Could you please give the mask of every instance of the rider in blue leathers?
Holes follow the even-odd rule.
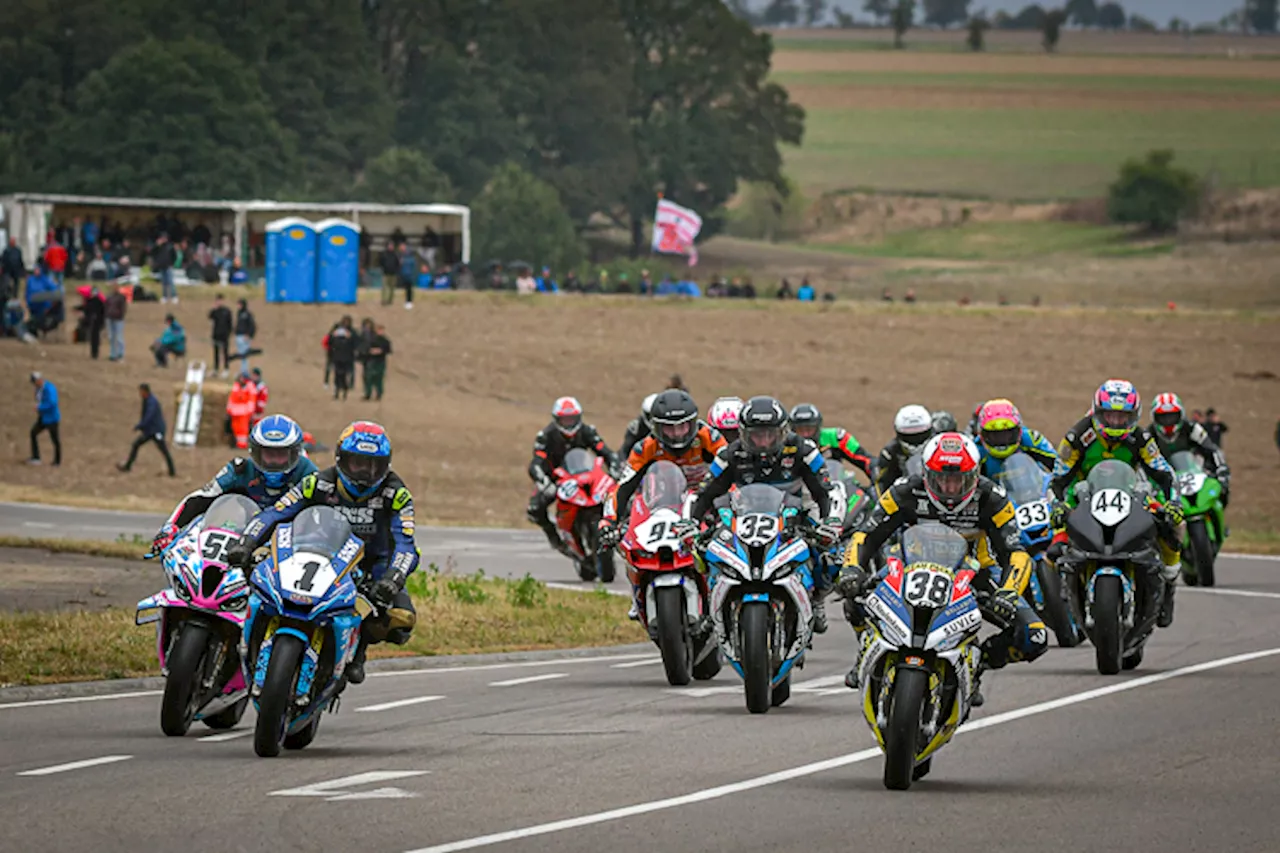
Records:
[[[295,421],[285,415],[268,415],[255,425],[249,436],[250,458],[237,457],[230,461],[207,483],[184,498],[153,539],[152,554],[161,552],[187,524],[204,513],[217,498],[226,494],[243,494],[261,508],[271,505],[305,477],[318,469],[303,453],[303,431]]]
[[[975,415],[976,431],[975,440],[980,454],[980,470],[983,477],[994,478],[1003,471],[1005,460],[1017,452],[1022,452],[1038,463],[1047,472],[1052,474],[1058,459],[1055,448],[1043,434],[1024,425],[1019,410],[1008,399],[993,399],[980,406]]]

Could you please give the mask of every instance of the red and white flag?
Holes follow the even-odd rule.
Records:
[[[697,213],[665,199],[659,198],[655,212],[652,242],[652,251],[660,253],[688,255],[690,266],[696,265],[698,256],[694,242],[702,226],[702,219]]]

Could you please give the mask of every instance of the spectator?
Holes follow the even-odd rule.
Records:
[[[226,432],[231,437],[232,443],[237,449],[247,449],[252,420],[257,406],[257,390],[249,375],[241,371],[236,378],[226,404]]]
[[[615,285],[614,292],[622,294],[630,294],[634,292],[629,281],[629,275],[625,272],[619,273],[617,284]]]
[[[881,299],[883,302],[887,302],[891,303],[895,300],[889,288],[886,287],[882,289]]]
[[[1211,440],[1220,448],[1222,448],[1224,434],[1230,429],[1225,423],[1220,420],[1215,408],[1209,407],[1205,413],[1205,420],[1203,425]]]
[[[165,319],[166,326],[160,337],[151,345],[157,367],[167,367],[169,355],[184,356],[185,352],[186,341],[184,328],[178,323],[173,314],[166,314]]]
[[[750,278],[747,278],[743,284],[741,290],[741,297],[748,299],[757,299],[757,292]]]
[[[788,279],[784,278],[775,295],[778,300],[785,300],[794,298],[795,295],[790,284]]]
[[[728,285],[725,291],[725,296],[729,298],[742,298],[743,292],[742,279],[739,277],[734,277]]]
[[[147,442],[155,442],[165,460],[170,478],[176,476],[174,464],[165,440],[166,426],[160,402],[151,392],[149,384],[141,383],[139,389],[142,406],[140,419],[133,429],[139,434],[132,443],[127,461],[117,463],[117,469],[123,472],[129,472],[135,460],[139,449]]]
[[[650,272],[647,268],[641,271],[641,278],[639,284],[639,294],[647,296],[652,296],[654,292],[654,286]]]
[[[355,358],[359,342],[350,316],[344,316],[339,325],[329,335],[329,352],[333,365],[334,399],[346,399],[353,380]]]
[[[823,303],[831,303],[836,301],[836,297],[834,293],[828,291],[823,294],[822,299]]]
[[[93,255],[97,247],[99,235],[98,226],[91,219],[87,219],[80,228],[81,240],[81,245],[84,251],[88,254]]]
[[[105,323],[105,300],[95,284],[90,289],[79,309],[82,313],[85,326],[85,333],[89,343],[91,358],[97,360],[99,355],[101,334]]]
[[[60,411],[58,393],[54,384],[44,379],[40,372],[31,372],[30,381],[34,387],[37,418],[30,432],[31,455],[27,462],[31,465],[40,465],[41,461],[38,440],[40,432],[48,432],[54,449],[53,466],[61,466],[61,450],[59,430],[60,426]]]
[[[64,284],[64,277],[69,257],[67,249],[55,239],[48,246],[44,253],[45,267],[60,287]]]
[[[231,268],[228,279],[230,284],[235,285],[242,285],[248,283],[248,273],[243,267],[243,263],[239,257],[234,257],[231,262]]]
[[[178,300],[174,286],[173,271],[177,258],[173,244],[169,242],[168,235],[162,232],[157,239],[151,255],[151,269],[160,280],[162,294],[161,303],[167,303],[171,300],[176,304]]]
[[[15,237],[10,237],[7,246],[0,255],[0,304],[11,298],[15,298],[20,291],[26,273],[25,264],[21,250]]]
[[[541,274],[535,279],[537,286],[538,292],[545,292],[558,293],[559,289],[558,285],[554,278],[550,267],[544,266],[541,271]]]
[[[673,389],[688,392],[688,389],[685,385],[680,374],[676,373],[671,375],[668,382],[666,391]]]
[[[104,311],[109,337],[109,361],[121,361],[124,356],[124,321],[128,305],[128,300],[121,285],[116,285],[113,289],[112,294],[107,298]]]
[[[916,303],[917,299],[916,291],[912,288],[909,288],[904,295],[904,302],[910,304]],[[889,301],[892,301],[891,296]]]
[[[385,325],[379,324],[374,327],[373,334],[367,344],[365,354],[364,381],[364,399],[369,400],[376,390],[376,400],[381,401],[383,395],[386,366],[386,358],[392,351],[391,343],[385,334]]]
[[[422,253],[428,267],[434,269],[436,266],[436,259],[440,243],[440,239],[437,233],[428,226],[425,226],[421,241]]]
[[[322,347],[325,352],[324,388],[328,388],[330,384],[330,379],[333,367],[331,348],[332,334],[340,327],[340,322],[334,324],[322,339]]]
[[[454,289],[459,290],[474,291],[476,286],[474,276],[468,265],[460,263],[456,268],[456,272],[454,278]]]
[[[256,367],[251,371],[252,383],[255,389],[254,411],[251,417],[251,427],[264,418],[269,399],[269,389],[263,378],[261,369]]]
[[[805,301],[812,302],[816,300],[816,294],[814,289],[807,279],[805,278],[796,293],[796,298],[800,301]]]
[[[131,264],[131,260],[130,256],[126,254],[122,254],[119,258],[116,268],[115,280],[122,283],[127,282],[133,283],[135,272]]]
[[[573,270],[569,270],[565,277],[564,290],[573,293],[580,293],[584,292],[584,287],[577,273]]]
[[[414,253],[408,249],[407,244],[402,240],[398,245],[398,255],[400,263],[399,270],[400,283],[405,292],[405,309],[412,309],[414,292],[418,271],[418,261]]]
[[[1204,421],[1204,415],[1202,411],[1198,409],[1191,411],[1190,420],[1194,423],[1203,425]]]
[[[708,286],[706,290],[706,296],[709,298],[723,298],[728,296],[728,286],[725,282],[722,276],[716,276]]]
[[[537,292],[537,284],[530,269],[524,268],[519,274],[516,280],[516,293],[523,295],[528,295]]]
[[[238,357],[241,362],[239,372],[246,373],[250,370],[249,355],[252,341],[256,335],[256,321],[253,314],[249,311],[246,299],[239,299],[235,320],[234,331]]]
[[[379,266],[382,273],[382,305],[391,304],[394,298],[394,291],[398,278],[400,266],[400,259],[392,242],[388,241],[379,256]]]
[[[214,306],[207,316],[211,322],[211,335],[213,343],[214,361],[214,373],[219,373],[223,378],[229,376],[229,343],[233,328],[233,315],[225,303],[223,296],[219,293],[215,296]]]

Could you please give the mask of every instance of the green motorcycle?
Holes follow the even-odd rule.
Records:
[[[1176,487],[1180,495],[1186,528],[1186,535],[1182,549],[1183,580],[1188,586],[1212,587],[1215,583],[1215,560],[1225,538],[1224,508],[1221,501],[1221,482],[1207,473],[1200,459],[1191,452],[1181,451],[1172,454],[1169,461],[1176,474]]]

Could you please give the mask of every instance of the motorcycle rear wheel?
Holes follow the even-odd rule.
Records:
[[[1092,610],[1094,621],[1091,638],[1095,647],[1097,668],[1100,674],[1113,675],[1119,673],[1122,667],[1123,633],[1122,619],[1123,591],[1121,579],[1113,575],[1096,577],[1094,602]]]
[[[209,642],[209,633],[206,628],[196,622],[189,621],[180,625],[178,636],[166,660],[168,671],[161,708],[161,729],[168,736],[185,736],[198,709],[199,689],[204,667],[204,661]]]
[[[1192,556],[1195,562],[1197,579],[1200,586],[1212,588],[1215,584],[1215,555],[1209,537],[1207,528],[1203,519],[1195,519],[1188,522],[1188,533],[1191,545]]]
[[[616,574],[614,550],[610,548],[597,553],[598,569],[598,574],[599,578],[602,583],[610,583],[614,581]]]
[[[679,587],[659,587],[655,589],[658,642],[667,679],[671,686],[683,686],[689,684],[691,677],[693,646],[686,622],[686,612],[683,589]]]
[[[743,672],[746,705],[749,712],[755,714],[767,713],[771,705],[771,665],[769,651],[769,606],[767,602],[754,601],[744,604],[741,611],[739,630],[741,640],[740,644],[741,664]]]
[[[255,726],[254,739],[255,753],[261,757],[274,757],[279,754],[286,729],[302,655],[305,647],[301,639],[289,634],[278,634],[272,644],[267,672],[258,702],[258,714]]]
[[[225,730],[233,728],[241,720],[250,699],[246,696],[237,702],[214,715],[201,720],[208,728],[216,730]]]
[[[929,674],[919,669],[898,669],[894,676],[887,727],[883,733],[885,759],[883,781],[885,788],[893,790],[908,790],[913,782],[918,750],[917,742],[925,699],[928,693]]]

